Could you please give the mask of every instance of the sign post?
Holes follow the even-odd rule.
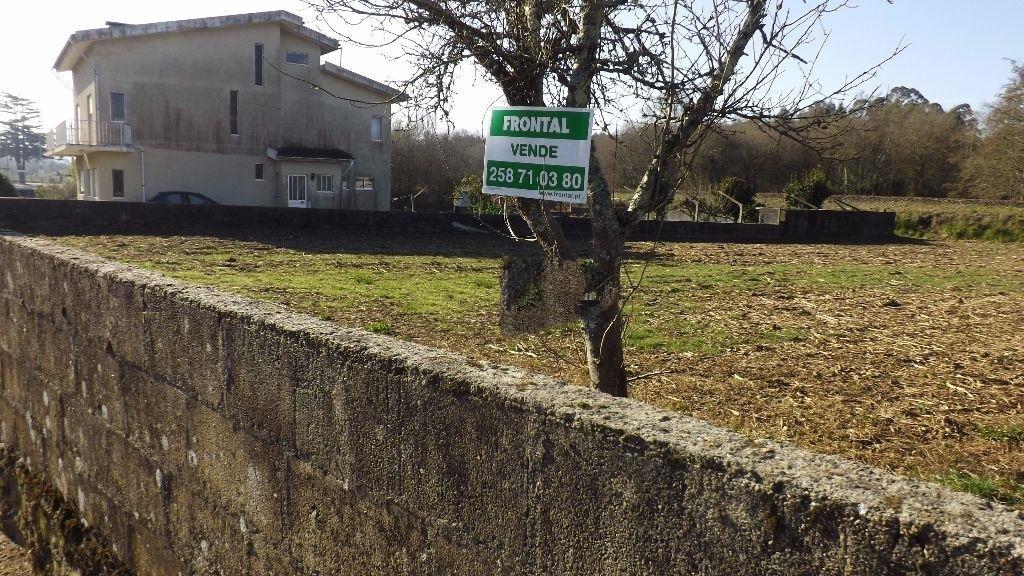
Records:
[[[587,196],[593,115],[592,110],[577,108],[511,107],[491,108],[486,124],[487,128],[483,180],[484,194],[512,196],[575,203],[587,203]]]

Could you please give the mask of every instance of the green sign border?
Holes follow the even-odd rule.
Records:
[[[583,109],[578,111],[553,108],[549,109],[532,109],[528,110],[506,109],[492,109],[490,118],[489,135],[497,137],[513,137],[558,140],[587,140],[590,136],[591,128],[590,124],[591,114],[589,110]],[[564,134],[559,132],[509,131],[503,128],[505,116],[511,116],[523,118],[548,117],[565,118],[570,133]]]

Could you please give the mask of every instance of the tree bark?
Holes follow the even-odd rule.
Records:
[[[624,324],[621,312],[621,268],[624,251],[624,240],[621,226],[615,213],[612,195],[596,155],[596,144],[592,143],[590,171],[593,258],[586,270],[586,296],[580,307],[580,317],[586,340],[587,362],[591,385],[598,390],[617,396],[626,396],[628,391],[624,360],[623,341]]]
[[[591,385],[598,390],[616,396],[625,397],[628,392],[628,386],[624,360],[623,334],[624,324],[619,306],[621,295],[621,287],[617,279],[608,283],[595,300],[585,300],[580,307],[580,316],[586,339],[587,365]]]

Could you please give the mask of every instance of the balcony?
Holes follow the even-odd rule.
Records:
[[[49,132],[46,141],[46,154],[53,156],[77,156],[92,152],[125,152],[132,151],[132,129],[129,123],[114,121],[65,121]]]

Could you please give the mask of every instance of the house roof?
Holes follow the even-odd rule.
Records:
[[[111,22],[107,27],[102,28],[77,31],[71,35],[54,63],[54,68],[59,71],[69,71],[94,42],[119,38],[127,38],[159,34],[276,22],[287,27],[289,31],[312,41],[321,47],[322,53],[327,53],[335,50],[340,46],[337,40],[304,26],[302,17],[286,11],[271,11],[243,14],[132,25]]]
[[[397,89],[332,63],[326,62],[321,65],[321,70],[325,73],[351,82],[377,92],[384,94],[390,98],[391,103],[403,102],[409,99],[408,95]]]
[[[280,159],[322,160],[351,160],[355,157],[349,152],[339,149],[311,148],[286,146],[277,148],[276,153],[270,156]]]

